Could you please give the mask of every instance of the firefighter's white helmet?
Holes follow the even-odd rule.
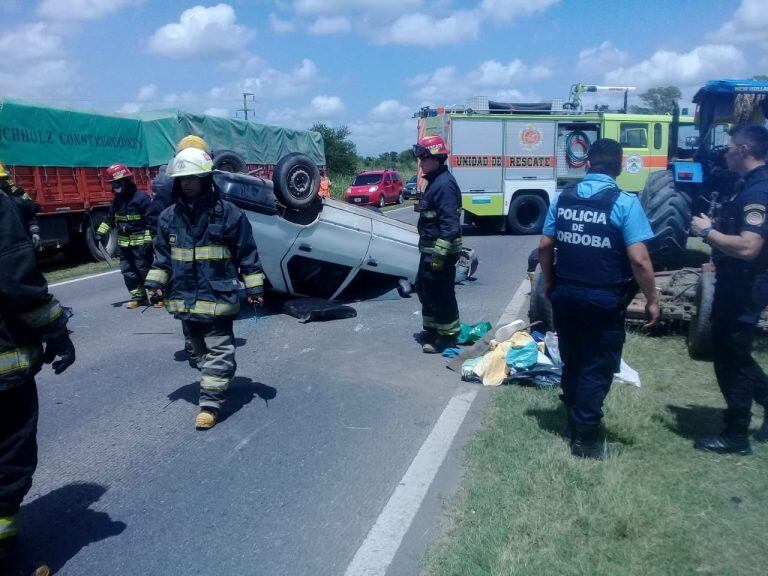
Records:
[[[187,148],[180,151],[171,161],[168,165],[166,172],[167,176],[172,178],[186,176],[196,176],[200,177],[210,174],[213,169],[213,164],[212,157],[206,151],[196,148]]]

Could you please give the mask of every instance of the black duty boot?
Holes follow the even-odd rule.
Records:
[[[414,335],[417,342],[421,344],[432,343],[437,339],[437,331],[425,329]]]
[[[764,418],[761,427],[754,433],[754,437],[755,441],[760,442],[768,442],[768,408],[765,408]]]
[[[699,438],[695,440],[694,446],[696,449],[723,454],[731,454],[748,455],[752,453],[748,435],[749,424],[751,416],[749,413],[744,414],[734,413],[727,409],[724,416],[725,426],[723,431],[719,435]]]
[[[442,353],[445,349],[455,347],[457,346],[457,340],[455,336],[449,337],[437,336],[435,340],[431,342],[424,342],[422,345],[422,351],[425,353],[435,354]]]
[[[602,460],[605,453],[604,441],[601,434],[600,426],[580,426],[574,424],[570,443],[571,453],[577,457]]]

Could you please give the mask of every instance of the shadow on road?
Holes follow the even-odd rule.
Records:
[[[276,397],[277,392],[275,388],[259,382],[255,382],[246,377],[236,376],[231,382],[227,392],[226,399],[217,421],[222,422],[251,402],[254,398],[259,397],[268,406],[269,401]],[[199,393],[199,382],[194,382],[181,387],[167,396],[170,402],[182,400],[194,405],[198,405]]]
[[[22,507],[21,520],[22,525],[21,554],[28,564],[43,560],[56,573],[83,548],[93,543],[121,534],[126,529],[126,523],[119,521],[113,521],[107,513],[88,509],[101,498],[106,491],[106,487],[92,483],[74,483],[62,487],[42,496]]]
[[[662,415],[653,417],[662,422],[669,430],[683,438],[693,440],[701,436],[718,433],[722,424],[722,410],[711,406],[693,405],[690,404],[685,406],[667,405],[667,409],[675,418],[675,424],[671,424],[663,419]]]

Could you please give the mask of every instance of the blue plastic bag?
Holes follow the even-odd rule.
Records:
[[[514,369],[524,369],[536,365],[538,358],[538,349],[535,341],[531,341],[521,347],[517,348],[510,347],[507,353],[506,360],[507,365]]]

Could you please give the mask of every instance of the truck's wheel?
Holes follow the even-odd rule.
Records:
[[[536,194],[520,194],[513,199],[510,205],[507,221],[508,228],[513,232],[517,234],[537,234],[541,232],[546,216],[548,207],[546,201],[540,196]]]
[[[655,269],[679,267],[685,253],[689,225],[691,218],[691,200],[687,194],[676,189],[673,174],[668,170],[662,170],[651,173],[644,189],[640,195],[640,201],[650,222],[654,236],[648,243],[648,249]]]
[[[245,173],[247,168],[245,160],[240,155],[233,151],[229,150],[218,150],[213,155],[213,168],[222,171],[238,173]]]
[[[537,268],[532,285],[530,297],[529,312],[529,320],[532,324],[539,321],[541,323],[534,328],[539,332],[554,331],[554,324],[551,304],[544,293],[543,284],[543,276],[539,267]]]
[[[715,286],[715,271],[703,270],[697,289],[695,299],[696,311],[690,322],[687,337],[687,344],[689,355],[693,358],[703,360],[711,359],[713,345],[712,340],[711,317]]]
[[[282,203],[291,208],[300,209],[310,205],[318,194],[320,181],[319,170],[316,164],[307,156],[299,153],[292,153],[281,158],[275,169],[273,180],[275,187],[275,191]]]

